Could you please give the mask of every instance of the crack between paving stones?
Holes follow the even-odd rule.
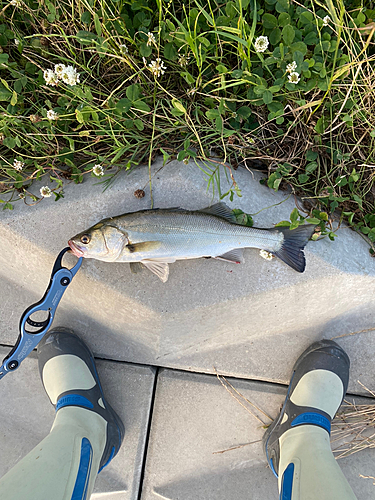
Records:
[[[154,402],[154,398],[156,387],[156,381],[160,370],[168,370],[182,373],[204,375],[217,378],[217,374],[213,373],[189,370],[185,370],[178,368],[163,366],[158,366],[150,364],[143,364],[122,360],[118,360],[96,356],[94,356],[96,360],[105,361],[109,361],[114,363],[127,364],[134,366],[144,367],[148,367],[155,370],[155,378],[152,399],[152,409]],[[286,389],[289,385],[278,382],[274,382],[262,379],[239,377],[235,375],[221,373],[218,375],[228,378],[234,379],[238,381],[244,381],[255,382],[266,385],[279,387]],[[357,393],[347,392],[345,396],[356,398],[360,397],[373,401],[375,398],[363,393]],[[0,347],[11,348],[13,347],[9,345],[0,343]],[[36,353],[36,348],[31,352],[35,357]]]
[[[144,450],[142,462],[141,472],[139,480],[139,486],[138,491],[137,500],[141,500],[143,488],[143,483],[146,471],[146,467],[148,451],[149,444],[150,438],[154,407],[156,396],[156,391],[159,372],[159,367],[155,367],[155,374],[149,410],[149,416],[147,426],[146,435],[144,443]]]

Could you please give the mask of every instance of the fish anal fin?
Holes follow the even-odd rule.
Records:
[[[226,261],[239,264],[243,263],[244,259],[243,258],[243,250],[241,249],[234,249],[222,255],[215,257],[217,259]]]
[[[133,243],[129,243],[126,247],[127,250],[132,253],[139,252],[152,251],[160,248],[162,242],[158,241],[145,241],[147,242],[142,242],[131,244]]]
[[[209,207],[199,210],[199,212],[223,218],[232,223],[237,223],[236,218],[232,211],[225,203],[221,202],[219,202]]]
[[[166,262],[160,259],[151,259],[149,260],[142,260],[141,262],[145,267],[158,276],[160,280],[164,283],[168,280],[169,272],[169,267],[168,262]]]

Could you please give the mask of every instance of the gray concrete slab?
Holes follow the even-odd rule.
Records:
[[[251,410],[267,424],[271,421],[239,396],[242,407],[222,386],[215,376],[165,370],[161,370],[158,377],[142,495],[142,500],[166,499],[171,500],[270,500],[278,498],[277,483],[263,456],[261,441],[264,431],[261,423],[247,412],[246,408]],[[243,396],[268,414],[271,418],[275,418],[285,397],[286,387],[250,381],[228,379]],[[372,481],[360,478],[359,474],[372,476],[375,453],[374,448],[340,460],[340,465],[359,500],[373,498],[374,488]]]
[[[133,275],[128,265],[86,260],[64,296],[56,315],[55,325],[65,325],[80,331],[93,347],[96,354],[106,358],[211,373],[214,365],[222,373],[239,377],[287,383],[294,359],[314,340],[345,335],[338,340],[349,353],[352,363],[350,386],[351,392],[362,392],[358,379],[368,387],[375,387],[375,371],[373,367],[375,348],[375,260],[371,258],[364,240],[349,229],[342,228],[334,242],[327,240],[309,243],[306,250],[307,268],[304,274],[296,273],[278,259],[268,262],[261,258],[257,250],[245,250],[245,263],[240,266],[214,260],[200,259],[172,264],[169,281],[164,284],[148,271]],[[102,193],[103,187],[90,177],[81,185],[70,184],[65,187],[65,198],[56,203],[51,197],[30,208],[19,202],[13,211],[2,212],[0,218],[0,266],[1,326],[0,342],[12,345],[17,335],[18,318],[24,309],[44,294],[55,257],[73,235],[105,217],[151,207],[147,184],[149,172],[147,167],[140,167],[129,174],[121,173],[113,187]],[[207,183],[197,166],[174,161],[162,168],[161,160],[157,160],[151,169],[155,207],[182,206],[189,209],[200,208],[218,200],[218,194],[207,193]],[[259,184],[261,173],[240,169],[234,173],[243,197],[235,199],[229,205],[253,214],[256,227],[266,227],[288,218],[295,205],[294,198],[283,192],[276,193]],[[133,194],[137,188],[145,188],[146,196],[139,201]],[[41,183],[36,183],[31,189],[38,194]],[[222,191],[229,186],[222,174]],[[72,257],[64,262],[75,264]]]
[[[124,442],[117,456],[98,476],[92,499],[125,500],[137,500],[139,486],[154,378],[154,370],[148,367],[98,360],[97,365],[103,388],[111,404],[121,417],[125,425],[126,431]],[[40,442],[49,432],[53,422],[55,411],[43,389],[38,370],[36,355],[34,351],[22,364],[16,372],[8,374],[0,383],[0,433],[1,439],[0,462],[0,478]],[[8,353],[8,349],[1,347],[0,352],[1,359]]]

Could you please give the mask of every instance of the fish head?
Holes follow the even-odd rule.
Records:
[[[105,220],[71,238],[68,243],[71,249],[72,253],[78,257],[93,258],[99,260],[110,261],[115,261],[119,256],[128,242],[127,234]]]

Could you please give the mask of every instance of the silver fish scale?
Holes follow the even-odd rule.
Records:
[[[176,260],[194,258],[205,256],[219,256],[237,248],[253,248],[266,249],[270,251],[276,251],[280,249],[284,238],[282,234],[276,230],[252,228],[231,223],[223,218],[199,212],[192,212],[160,210],[149,212],[140,212],[133,214],[127,214],[111,219],[111,224],[126,232],[131,244],[158,240],[161,244],[159,248],[148,251],[135,252],[129,255],[128,251],[122,253],[116,261],[137,261],[145,259],[160,259],[164,258]]]

